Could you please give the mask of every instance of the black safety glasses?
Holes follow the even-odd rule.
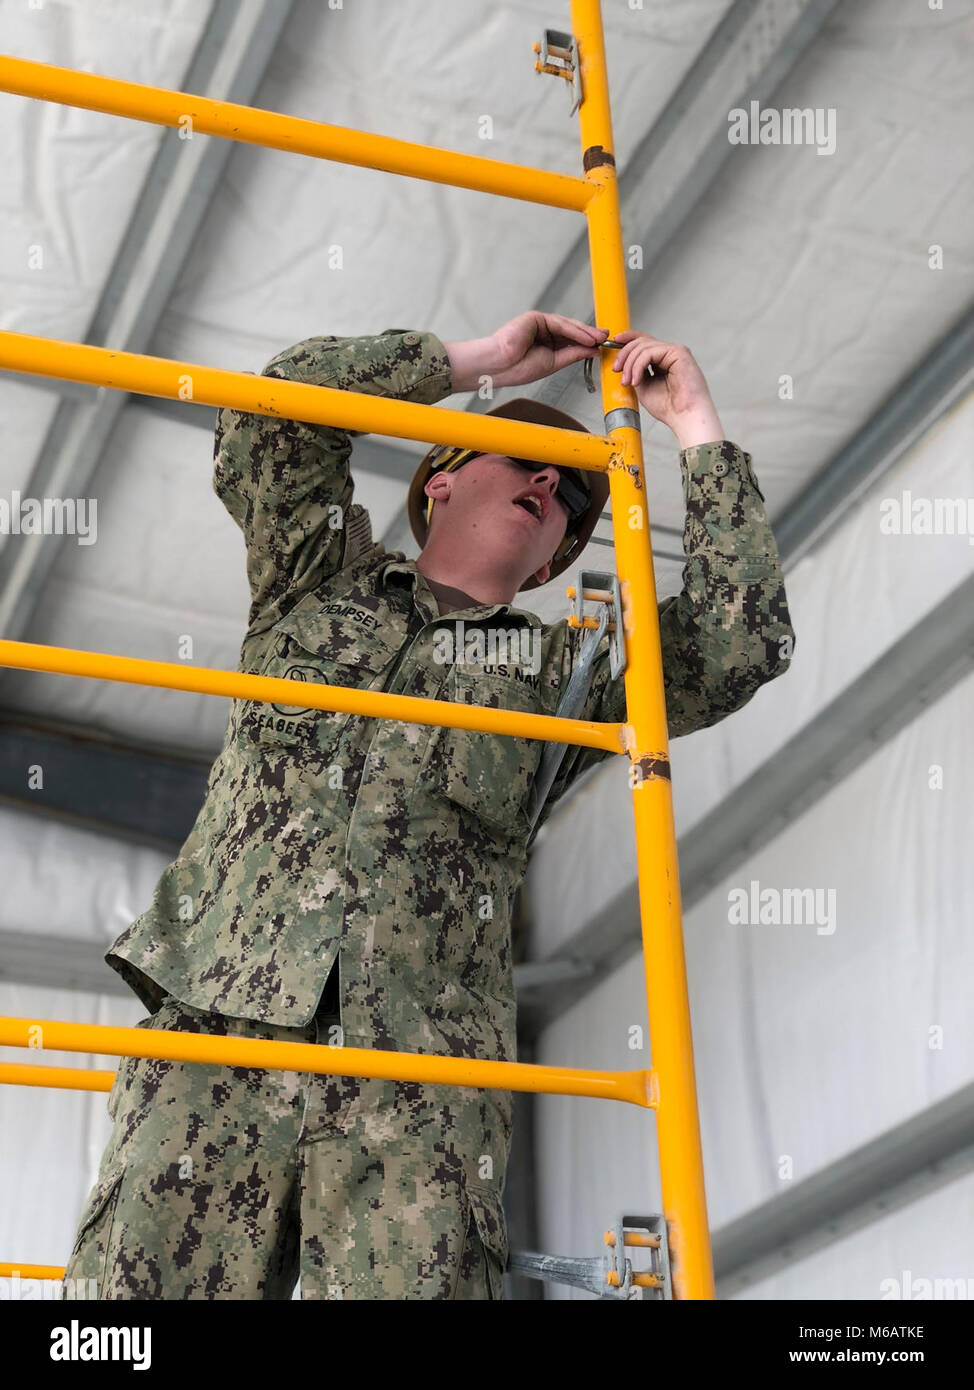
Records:
[[[577,523],[587,512],[591,499],[589,490],[578,470],[555,465],[560,480],[555,494],[567,510],[569,526]],[[509,456],[504,457],[510,457],[510,461],[533,473],[537,472],[541,466],[538,462]]]
[[[568,527],[578,523],[587,513],[591,500],[588,484],[579,470],[555,465],[559,476],[559,483],[555,493],[568,514]],[[453,471],[472,459],[481,456],[483,451],[460,450],[447,446],[440,446],[431,457],[431,473],[440,469]],[[542,466],[539,462],[511,456],[502,456],[527,471],[535,474]]]

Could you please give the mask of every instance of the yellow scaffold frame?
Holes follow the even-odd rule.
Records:
[[[685,1300],[714,1298],[686,974],[658,615],[637,400],[603,353],[600,361],[603,410],[617,421],[604,437],[1,331],[0,368],[434,443],[450,444],[607,472],[628,659],[624,675],[628,720],[624,725],[593,723],[328,686],[301,688],[301,704],[371,717],[459,727],[606,749],[629,755],[633,801],[652,1069],[617,1073],[345,1048],[327,1049],[309,1045],[10,1018],[0,1020],[0,1045],[326,1072],[502,1089],[598,1096],[656,1109],[663,1210],[667,1224],[674,1296]],[[0,55],[0,90],[130,118],[255,144],[582,212],[587,219],[596,322],[615,334],[630,326],[600,0],[571,0],[571,21],[580,61],[582,178],[576,178]],[[290,681],[0,640],[0,665],[268,701],[288,702]],[[113,1074],[10,1066],[0,1068],[0,1081],[107,1089]],[[48,1267],[0,1264],[0,1275],[13,1272],[60,1277]]]

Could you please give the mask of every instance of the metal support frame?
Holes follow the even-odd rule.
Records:
[[[609,634],[610,674],[614,680],[626,669],[626,650],[622,603],[618,576],[611,572],[581,570],[576,587],[568,589],[568,597],[574,601],[568,625],[580,628],[594,625],[595,620],[587,618],[584,611],[584,603],[590,600],[604,605]]]
[[[545,28],[541,42],[534,45],[534,51],[540,55],[535,67],[536,72],[555,75],[570,82],[571,107],[568,116],[574,116],[582,100],[578,46],[574,34]]]
[[[212,759],[166,748],[140,747],[91,728],[58,724],[25,716],[19,712],[0,709],[0,804],[12,804],[31,813],[66,819],[76,825],[175,854],[186,840],[204,798]],[[34,763],[45,768],[44,788],[28,789],[27,772]],[[7,965],[0,932],[0,977]]]
[[[654,769],[632,780],[644,955],[654,1071],[615,1074],[346,1048],[326,1061],[319,1047],[233,1039],[11,1019],[0,1021],[0,1045],[27,1045],[32,1026],[41,1026],[46,1047],[315,1070],[500,1088],[609,1096],[656,1109],[661,1184],[675,1297],[706,1300],[714,1297],[681,919],[660,638],[645,480],[635,392],[620,382],[607,352],[600,357],[603,409],[614,425],[606,436],[596,436],[196,366],[189,367],[193,398],[203,402],[608,471],[621,604],[628,649],[624,678],[630,722],[621,727],[622,741],[635,769]],[[571,15],[582,95],[579,117],[584,177],[572,178],[237,106],[6,57],[0,58],[0,89],[172,126],[189,119],[201,132],[584,212],[587,219],[596,321],[619,333],[630,326],[600,0],[571,0]],[[619,728],[323,686],[314,691],[302,684],[302,703],[379,717],[478,728],[619,749]],[[184,364],[0,333],[0,366],[180,399],[186,395]],[[230,672],[216,673],[7,642],[0,644],[0,664],[231,694],[287,701],[289,682]]]
[[[692,1046],[671,783],[668,776],[657,774],[633,778],[633,800],[648,1012],[654,1072],[659,1085],[657,1135],[664,1214],[668,1225],[675,1297],[709,1299],[714,1293]],[[617,450],[609,474],[618,576],[629,648],[625,675],[630,765],[664,768],[669,762],[660,634],[640,431],[621,424],[609,432]],[[572,0],[572,27],[579,46],[584,99],[579,111],[585,178],[597,191],[586,206],[596,320],[614,334],[629,328],[628,296],[601,15],[598,0]],[[600,358],[603,411],[639,409],[634,390],[622,384],[607,353]],[[631,524],[637,515],[644,525]]]

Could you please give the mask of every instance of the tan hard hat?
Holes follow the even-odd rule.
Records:
[[[591,496],[590,505],[578,522],[567,531],[553,558],[548,583],[575,562],[589,540],[609,495],[608,476],[602,472],[578,469],[576,473],[582,478]],[[429,498],[424,493],[425,484],[436,468],[447,466],[451,459],[476,456],[479,451],[453,449],[448,446],[437,445],[430,449],[420,462],[410,486],[407,507],[412,532],[420,547],[425,546],[428,535]],[[487,414],[520,421],[589,433],[587,427],[558,409],[530,398],[517,398],[492,409]],[[532,576],[520,585],[519,592],[540,587],[537,579]]]

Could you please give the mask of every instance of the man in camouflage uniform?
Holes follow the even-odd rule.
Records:
[[[163,872],[150,906],[106,956],[151,1012],[138,1026],[516,1061],[510,917],[533,833],[526,808],[544,745],[534,740],[236,700],[198,819],[178,858]],[[511,1133],[510,1092],[125,1058],[108,1101],[115,1128],[82,1215],[66,1278],[96,1278],[103,1299],[289,1298],[299,1273],[303,1298],[500,1299],[508,1249],[502,1197]],[[458,468],[422,467],[412,497],[434,505],[417,532],[425,548],[416,562],[372,542],[367,512],[353,501],[349,431],[221,409],[215,441],[215,489],[244,534],[252,602],[240,668],[265,675],[553,714],[573,664],[578,633],[510,605],[517,591],[545,581],[573,526],[561,469],[478,453]],[[726,440],[701,372],[688,351],[629,330],[614,362],[645,408],[677,434],[687,507],[684,591],[659,606],[669,737],[718,723],[788,666],[793,638],[775,543],[748,455]],[[495,386],[520,385],[597,354],[606,330],[530,311],[481,341],[445,344],[432,333],[389,329],[374,337],[314,337],[271,359],[263,374],[432,405],[490,375]],[[443,637],[460,620],[469,629],[524,629],[540,659],[532,663],[443,660]],[[600,655],[584,718],[625,721],[625,692]],[[607,752],[570,747],[538,824],[564,790]]]

